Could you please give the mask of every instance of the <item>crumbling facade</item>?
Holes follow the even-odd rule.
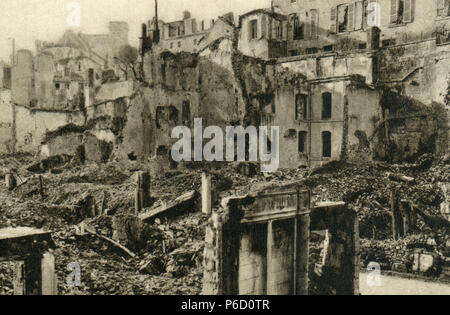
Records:
[[[158,21],[159,33],[159,44],[161,48],[171,51],[172,53],[185,52],[189,52],[193,53],[198,51],[200,42],[210,35],[210,33],[216,22],[215,20],[197,22],[196,18],[191,18],[191,14],[188,10],[183,12],[182,20],[165,23],[164,21]],[[152,19],[148,24],[149,37],[150,35],[153,40],[155,38],[151,35],[156,31],[156,22]],[[225,21],[234,26],[234,18],[232,14],[230,16],[220,17],[219,20]]]
[[[272,10],[260,9],[251,11],[239,17],[240,38],[239,41],[239,49],[243,54],[254,57],[265,59],[277,58],[285,55],[286,48],[287,30],[286,22],[287,18],[283,15],[277,13]]]
[[[110,34],[102,35],[85,35],[67,31],[57,43],[47,43],[37,42],[37,56],[27,50],[19,50],[16,55],[16,65],[12,68],[11,89],[11,103],[9,112],[5,109],[5,119],[10,131],[1,135],[9,135],[3,140],[2,152],[38,152],[44,157],[60,154],[74,155],[84,142],[93,149],[88,151],[88,156],[99,162],[105,161],[104,154],[96,154],[98,147],[107,147],[111,153],[115,138],[114,130],[120,127],[127,101],[133,90],[133,83],[123,76],[123,71],[117,68],[115,59],[121,47],[128,44],[128,24],[121,22],[110,22]],[[55,140],[56,135],[61,136],[64,141]],[[87,130],[91,131],[84,139],[83,133]]]
[[[212,211],[206,230],[204,258],[203,294],[246,295],[309,295],[311,283],[320,288],[319,294],[348,295],[359,295],[359,235],[358,220],[355,212],[348,209],[344,203],[334,203],[321,204],[312,208],[310,191],[299,184],[291,184],[276,188],[270,187],[246,196],[225,198],[219,208]],[[311,265],[309,261],[310,231],[326,231],[329,240],[324,249],[324,259],[320,264]]]
[[[314,8],[312,4],[278,1],[269,9],[254,10],[241,16],[238,28],[234,27],[232,14],[221,16],[209,29],[197,28],[195,20],[186,11],[183,20],[167,24],[159,21],[157,29],[154,21],[144,26],[141,41],[141,75],[132,86],[120,80],[111,68],[107,57],[120,44],[126,43],[127,27],[119,23],[111,23],[111,34],[118,41],[102,54],[91,47],[85,35],[66,32],[58,45],[41,45],[37,57],[26,51],[19,51],[13,72],[12,101],[18,108],[27,107],[36,111],[57,109],[62,119],[54,126],[47,126],[39,121],[33,131],[25,127],[15,132],[19,148],[35,149],[44,144],[44,156],[51,155],[50,143],[42,143],[45,133],[72,124],[108,143],[108,152],[113,152],[126,159],[157,159],[173,167],[169,150],[176,140],[170,136],[174,127],[182,125],[193,128],[193,118],[202,118],[204,128],[212,125],[224,128],[229,125],[280,126],[280,168],[316,167],[335,160],[369,160],[375,158],[399,161],[411,159],[423,153],[444,153],[448,151],[448,45],[433,32],[431,36],[411,37],[406,41],[386,43],[384,38],[394,36],[396,30],[414,34],[414,26],[430,16],[432,8],[418,14],[422,5],[411,6],[409,1],[393,1],[392,12],[398,18],[386,21],[386,6],[382,4],[380,28],[372,26],[370,3],[358,2],[343,6],[334,2],[328,7]],[[438,9],[435,19],[423,29],[427,32],[447,21]],[[88,122],[106,116],[109,123],[95,124],[95,128]],[[22,113],[16,122],[16,126],[21,125]],[[395,146],[397,155],[391,154]]]

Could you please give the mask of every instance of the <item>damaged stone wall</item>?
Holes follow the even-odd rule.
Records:
[[[345,148],[341,158],[351,161],[368,161],[373,159],[373,152],[369,141],[377,131],[377,127],[383,116],[382,109],[380,105],[381,101],[381,93],[372,87],[356,82],[347,86],[346,91],[346,96],[347,108],[344,112],[344,116],[346,121],[346,125],[344,125],[345,133],[343,141]]]
[[[118,149],[119,155],[123,157],[130,156],[141,159],[155,157],[159,149],[169,151],[177,139],[171,139],[171,132],[174,127],[182,125],[193,128],[194,118],[203,118],[203,128],[212,125],[222,127],[225,132],[225,126],[240,124],[248,125],[252,124],[258,126],[261,120],[261,107],[266,107],[267,91],[269,85],[265,66],[263,62],[237,54],[231,39],[220,39],[203,50],[199,55],[183,53],[175,55],[167,51],[161,52],[156,49],[145,57],[144,62],[145,84],[139,87],[130,103],[127,122],[123,132],[124,140]]]
[[[300,192],[296,185],[290,185],[278,189],[272,188],[247,196],[226,198],[222,201],[220,209],[214,210],[207,226],[205,239],[203,293],[207,294],[272,295],[300,295],[307,294],[307,289],[309,225],[309,191]]]
[[[91,106],[87,108],[87,122],[81,125],[71,124],[65,125],[51,132],[46,133],[40,149],[40,153],[42,158],[63,154],[74,156],[82,152],[85,160],[101,163],[108,161],[112,154],[114,149],[120,142],[122,138],[122,131],[127,120],[127,111],[129,104],[128,93],[120,93],[116,92],[113,96],[124,96],[115,100],[107,101]]]
[[[0,88],[0,114],[1,112],[0,119],[0,153],[13,153],[13,131],[12,127],[13,119],[12,113],[11,94],[11,90],[5,89]]]
[[[296,184],[275,188],[270,186],[257,193],[251,193],[247,196],[223,198],[220,208],[213,210],[206,229],[204,259],[203,294],[296,295],[318,294],[333,295],[359,295],[359,224],[356,212],[349,209],[345,203],[321,203],[311,209],[309,191],[295,190]],[[322,262],[311,260],[310,245],[310,235],[311,231],[326,231],[327,239],[322,255]]]
[[[389,109],[386,118],[390,121],[389,125],[390,139],[383,144],[391,147],[390,151],[397,149],[398,154],[394,159],[398,161],[412,159],[416,156],[425,153],[448,154],[449,142],[449,109],[447,96],[449,91],[448,86],[449,71],[450,65],[448,57],[450,53],[450,45],[437,45],[435,40],[406,45],[401,45],[381,50],[378,55],[378,60],[380,72],[380,78],[379,85],[385,86],[388,91],[384,93],[383,110]]]
[[[396,163],[404,161],[413,161],[421,155],[426,153],[437,154],[443,154],[448,153],[448,110],[442,104],[434,103],[428,106],[417,100],[402,94],[395,90],[385,90],[382,97],[381,103],[384,114],[383,120],[378,123],[376,132],[371,140],[371,145],[376,158],[385,160]]]
[[[311,267],[310,273],[311,281],[311,293],[322,295],[359,295],[360,242],[359,237],[359,224],[357,213],[353,210],[349,209],[345,203],[321,203],[312,209],[311,214],[311,223],[310,227],[311,231],[326,231],[327,236],[325,244],[322,262],[318,263]]]
[[[19,105],[13,105],[13,115],[15,118],[14,126],[16,138],[16,152],[38,152],[41,144],[44,139],[47,132],[54,131],[63,126],[70,124],[81,126],[85,124],[85,117],[80,111],[62,111],[38,109],[34,109]]]

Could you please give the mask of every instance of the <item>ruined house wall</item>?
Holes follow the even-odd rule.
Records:
[[[56,93],[56,89],[53,81],[55,70],[54,57],[48,53],[44,53],[36,56],[36,71],[35,75],[36,85],[36,94],[39,107],[46,108],[50,108],[54,106],[54,101]],[[62,86],[58,89],[63,90],[66,86]]]
[[[17,65],[12,68],[12,102],[16,104],[22,104],[26,106],[30,106],[31,102],[34,97],[35,81],[34,83],[34,63],[33,56],[31,51],[25,50],[19,50],[17,53]]]
[[[391,108],[388,116],[391,120],[391,130],[392,140],[397,147],[399,153],[403,151],[396,159],[407,159],[413,157],[421,152],[427,151],[443,154],[448,153],[450,134],[449,124],[450,112],[447,96],[449,90],[448,85],[450,62],[448,57],[450,53],[450,45],[437,45],[435,41],[424,41],[418,43],[387,48],[380,51],[378,55],[378,62],[380,83],[394,90],[399,95],[394,102],[388,98],[385,103],[385,108]],[[425,143],[432,143],[434,148],[424,148]]]
[[[0,123],[5,124],[11,123],[12,121],[12,116],[11,95],[11,90],[4,89],[0,89],[0,114],[1,112],[0,119]]]
[[[127,122],[123,130],[123,140],[118,149],[120,156],[128,158],[128,155],[135,156],[140,158],[149,157],[153,157],[156,153],[158,147],[164,147],[170,151],[171,145],[178,140],[171,139],[171,132],[173,128],[180,125],[184,125],[182,121],[183,103],[189,101],[192,118],[199,114],[199,96],[197,92],[183,91],[173,91],[160,88],[142,88],[131,101],[127,114]],[[193,127],[193,121],[189,120],[186,125]]]
[[[133,86],[134,84],[132,80],[123,81],[107,83],[102,85],[96,90],[95,95],[95,99],[94,103],[96,104],[114,100],[126,97],[130,97],[133,91]]]
[[[240,30],[238,46],[239,51],[245,55],[263,59],[276,58],[286,55],[285,45],[281,43],[283,39],[283,21],[274,18],[267,13],[269,12],[258,11],[258,10],[253,13],[243,16],[240,21],[241,26]],[[251,29],[251,22],[256,20],[256,31],[255,38],[252,38]],[[280,32],[278,33],[275,31],[279,28]]]
[[[322,203],[311,209],[311,222],[310,227],[311,231],[321,231],[326,230],[329,238],[323,263],[317,267],[321,268],[321,275],[316,280],[319,284],[319,290],[318,294],[347,295],[359,294],[360,245],[359,232],[359,222],[357,214],[354,210],[348,208],[345,203]]]
[[[278,64],[289,69],[294,72],[301,73],[309,79],[325,78],[338,77],[352,75],[359,75],[365,77],[368,84],[373,83],[376,77],[374,67],[375,65],[371,54],[367,53],[348,53],[344,54],[330,53],[324,53],[324,54],[311,57],[312,56],[299,56],[295,57],[281,58],[278,60]]]
[[[255,62],[240,55],[234,55],[232,42],[228,39],[218,41],[203,51],[200,56],[184,54],[173,55],[167,52],[156,52],[146,55],[144,65],[145,77],[148,83],[148,87],[141,87],[131,101],[128,116],[128,123],[124,130],[124,140],[119,149],[123,157],[132,153],[141,157],[150,157],[154,156],[158,147],[164,147],[170,151],[171,146],[179,139],[170,139],[171,132],[174,127],[182,125],[193,128],[194,117],[203,118],[203,128],[210,126],[220,126],[225,132],[225,126],[235,123],[242,123],[252,104],[251,99],[257,100],[260,95],[264,95],[267,85],[264,66],[262,62]],[[183,120],[183,106],[187,103],[191,109],[188,121]],[[253,125],[259,125],[260,117],[259,112],[253,116]]]
[[[15,105],[14,108],[16,141],[16,150],[19,152],[37,152],[45,135],[49,131],[53,131],[61,127],[69,124],[82,125],[85,123],[85,118],[81,112],[62,111],[31,109],[27,107],[19,105]]]
[[[380,122],[383,120],[383,116],[381,104],[381,92],[369,87],[352,84],[346,88],[346,95],[348,103],[348,107],[345,118],[348,123],[348,127],[347,138],[343,141],[347,141],[346,146],[346,159],[353,161],[358,161],[371,160],[373,156],[370,147],[370,141],[376,132]]]
[[[313,166],[319,165],[334,160],[338,160],[342,158],[344,127],[344,121],[345,117],[344,110],[346,100],[345,97],[345,92],[348,81],[336,81],[336,82],[313,84],[311,88],[311,144],[310,159]],[[324,120],[322,117],[323,105],[323,93],[331,93],[332,103],[331,119]],[[324,157],[322,135],[323,132],[331,132],[331,157]]]
[[[399,46],[382,49],[378,54],[379,80],[383,83],[393,86],[398,86],[402,88],[403,94],[419,101],[426,105],[430,105],[434,102],[444,104],[447,93],[447,81],[450,65],[450,61],[448,57],[450,54],[450,45],[436,45],[436,41],[424,41],[419,43]]]
[[[235,35],[234,34],[235,30],[233,26],[226,22],[221,19],[218,19],[214,24],[212,28],[209,31],[206,36],[199,41],[197,51],[201,51],[202,50],[220,38],[226,37],[231,38]]]
[[[306,84],[295,89],[289,86],[280,87],[277,91],[275,99],[275,106],[276,110],[273,121],[273,126],[280,126],[280,146],[282,154],[280,154],[280,167],[285,168],[291,167],[295,168],[302,165],[307,166],[309,165],[308,155],[310,145],[308,140],[306,144],[306,152],[302,153],[299,153],[298,143],[299,139],[299,132],[305,132],[309,133],[310,130],[308,121],[300,120],[295,120],[295,98],[298,93],[309,95],[308,86],[307,88]]]
[[[268,44],[268,40],[263,35],[263,28],[267,27],[268,20],[266,14],[259,14],[249,15],[242,19],[241,24],[242,26],[240,30],[240,38],[238,48],[242,53],[249,56],[258,58],[267,59],[269,55]],[[257,34],[255,39],[251,39],[250,28],[248,25],[253,20],[257,20]],[[263,26],[263,15],[266,18]]]
[[[0,89],[0,153],[11,153],[13,148],[12,149],[13,144],[12,141],[13,137],[12,128],[13,118],[12,113],[11,94],[11,90]]]
[[[41,146],[40,151],[40,158],[47,158],[51,156],[56,156],[65,154],[66,155],[74,156],[78,148],[82,145],[83,141],[83,135],[78,133],[70,132],[72,133],[67,133],[51,139]]]

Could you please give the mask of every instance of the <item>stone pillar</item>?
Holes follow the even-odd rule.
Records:
[[[274,270],[276,269],[277,260],[273,258],[274,254],[273,252],[274,248],[273,235],[273,221],[269,221],[267,224],[267,263],[266,261],[267,267],[267,295],[276,295],[276,290],[274,290],[274,287],[276,278],[274,274]]]
[[[294,227],[294,219],[289,219],[285,220],[269,221],[267,229],[267,284],[267,295],[292,295],[295,289],[294,276]]]
[[[409,202],[405,200],[401,200],[400,203],[400,211],[402,216],[403,224],[403,231],[404,235],[403,236],[407,235],[412,225],[412,221],[411,208]]]
[[[55,259],[53,255],[49,252],[43,254],[41,261],[41,295],[57,295],[57,283],[55,271]]]
[[[25,293],[25,281],[24,277],[25,273],[25,263],[22,261],[20,261],[16,263],[15,270],[14,283],[13,281],[14,289],[14,295],[24,295]]]
[[[55,259],[52,253],[47,252],[41,255],[37,254],[29,257],[23,262],[18,262],[16,266],[14,282],[14,295],[57,295],[57,280],[55,270]]]
[[[202,198],[202,213],[206,215],[211,215],[212,207],[211,186],[211,175],[204,172],[202,175],[202,194],[201,192]]]
[[[296,246],[296,272],[295,295],[308,295],[309,277],[308,273],[309,269],[309,250],[310,228],[310,219],[309,215],[302,215],[297,217],[296,222],[297,233]]]

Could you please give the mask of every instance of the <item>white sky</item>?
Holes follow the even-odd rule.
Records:
[[[0,58],[9,62],[12,49],[10,38],[16,38],[16,49],[34,49],[34,40],[53,41],[58,39],[69,26],[67,21],[70,13],[68,5],[73,2],[78,2],[81,9],[81,18],[80,31],[91,34],[108,32],[108,22],[119,20],[127,21],[130,26],[130,42],[135,45],[140,34],[140,25],[154,16],[154,0],[0,0]],[[180,20],[184,10],[189,10],[194,18],[201,19],[211,19],[227,12],[233,11],[237,15],[244,13],[255,8],[265,8],[270,6],[270,0],[159,0],[159,17],[165,21]]]

